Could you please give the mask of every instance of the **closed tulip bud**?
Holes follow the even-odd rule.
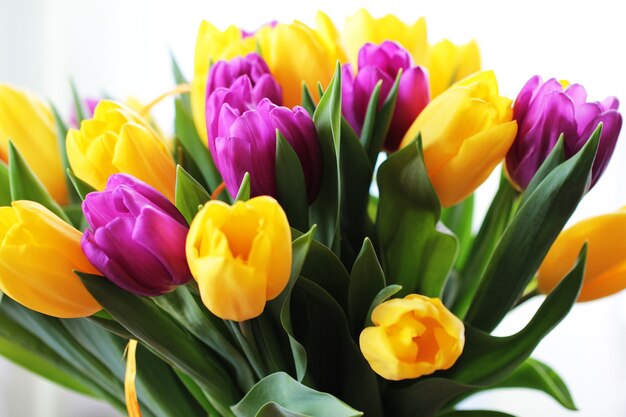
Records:
[[[82,208],[89,226],[82,237],[82,248],[89,261],[108,279],[118,286],[137,295],[148,296],[157,296],[173,290],[176,286],[187,283],[191,277],[185,255],[185,241],[188,229],[185,219],[172,203],[155,189],[131,176],[120,174],[111,176],[104,191],[89,193],[83,203]]]
[[[583,285],[579,296],[578,301],[589,301],[613,294],[626,288],[626,221],[626,207],[614,213],[602,215],[584,220],[563,231],[557,238],[545,258],[538,272],[538,288],[541,293],[547,294],[553,290],[573,266],[583,245],[587,242],[587,253]]]
[[[206,21],[202,22],[197,37],[194,62],[194,78],[192,84],[191,98],[194,121],[201,138],[206,142],[207,110],[206,105],[208,76],[211,63],[246,55],[259,49],[271,72],[282,89],[284,105],[291,107],[300,104],[302,99],[302,84],[305,83],[311,91],[316,91],[318,82],[325,86],[329,83],[334,72],[336,61],[344,58],[343,50],[337,41],[338,35],[334,26],[328,17],[322,13],[318,13],[315,29],[297,21],[290,24],[267,25],[262,27],[251,36],[243,34],[239,28],[231,26],[224,31],[219,30]]]
[[[275,105],[267,99],[263,99],[255,109],[243,113],[227,104],[221,107],[219,122],[222,136],[215,138],[215,160],[229,192],[232,196],[236,195],[246,172],[250,174],[250,196],[266,195],[276,197],[276,130],[280,132],[295,151],[302,166],[306,184],[309,202],[314,200],[319,189],[321,173],[321,149],[315,126],[309,114],[304,108],[297,106],[292,109]]]
[[[103,190],[110,176],[117,173],[127,173],[149,184],[167,197],[170,201],[174,200],[175,179],[176,177],[174,161],[163,141],[142,117],[124,104],[103,99],[96,107],[93,118],[82,122],[80,130],[72,129],[68,131],[66,143],[68,159],[74,174],[97,190]]]
[[[352,128],[360,135],[364,123],[368,105],[371,95],[377,83],[382,81],[378,105],[380,110],[394,83],[399,70],[403,70],[401,78],[394,112],[384,145],[387,150],[392,151],[397,150],[406,132],[416,118],[429,101],[428,79],[424,70],[420,67],[412,66],[410,56],[407,51],[394,42],[385,41],[381,45],[367,44],[362,47],[359,54],[358,71],[355,76],[350,65],[344,65],[342,80],[342,113]]]
[[[477,44],[473,41],[463,45],[456,45],[448,40],[443,40],[430,47],[429,54],[429,60],[427,67],[430,81],[431,97],[436,97],[456,82],[463,79],[480,70],[481,66],[480,52]]]
[[[449,369],[456,361],[462,353],[465,339],[463,322],[455,316],[437,299],[415,294],[411,294],[401,299],[393,299],[382,303],[373,310],[371,318],[374,325],[363,330],[359,340],[361,351],[373,370],[385,379],[392,380],[412,379],[431,374],[435,371]]]
[[[216,200],[210,201],[202,208],[192,222],[186,243],[186,251],[190,269],[198,284],[203,302],[212,313],[225,320],[244,321],[258,316],[263,312],[266,302],[278,296],[284,289],[289,279],[292,259],[291,232],[285,213],[277,202],[269,197],[263,196],[254,198],[246,202],[238,201],[232,206]]]
[[[7,162],[9,138],[14,143],[30,167],[41,181],[53,198],[60,204],[66,204],[68,200],[67,185],[56,133],[54,116],[48,106],[39,98],[28,92],[16,89],[7,85],[0,84],[0,160]]]
[[[73,271],[76,270],[87,273],[97,273],[86,258],[80,248],[81,233],[62,220],[40,204],[30,201],[14,201],[11,207],[0,207],[0,290],[17,302],[32,310],[55,317],[64,318],[88,317],[102,308],[89,293]]]
[[[455,205],[471,194],[489,175],[504,158],[515,137],[517,124],[512,118],[511,100],[499,95],[495,75],[490,71],[478,73],[458,82],[430,102],[419,115],[406,134],[401,146],[409,145],[421,132],[424,161],[432,184],[444,207]]]
[[[597,155],[592,170],[591,186],[595,185],[605,169],[613,153],[622,124],[622,118],[618,110],[619,103],[616,97],[609,97],[601,102],[587,102],[587,94],[583,86],[575,83],[566,87],[553,78],[545,82],[538,76],[534,76],[524,86],[516,99],[514,106],[514,118],[518,121],[519,128],[516,139],[506,157],[506,167],[509,176],[519,188],[525,189],[562,134],[564,138],[565,157],[570,158],[583,147],[600,122],[604,124],[599,142]]]

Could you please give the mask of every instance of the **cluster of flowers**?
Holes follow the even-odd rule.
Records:
[[[524,86],[514,102],[500,95],[493,71],[479,72],[478,52],[474,43],[459,48],[446,41],[429,48],[425,41],[423,20],[411,26],[387,17],[376,23],[381,32],[373,34],[356,27],[371,25],[372,17],[363,11],[350,19],[342,40],[327,16],[319,14],[315,30],[301,23],[268,25],[251,34],[232,27],[222,32],[205,22],[199,32],[192,96],[194,119],[230,195],[235,198],[247,172],[250,176],[250,199],[229,205],[215,199],[206,203],[190,224],[175,206],[176,163],[166,142],[142,114],[121,103],[102,99],[90,119],[66,134],[67,159],[75,176],[95,189],[81,204],[88,227],[83,234],[45,207],[30,201],[15,201],[0,209],[0,289],[13,299],[34,310],[58,317],[82,317],[92,315],[101,308],[72,271],[100,274],[122,288],[140,296],[159,296],[195,278],[206,307],[221,319],[243,321],[261,315],[267,301],[279,296],[287,284],[291,268],[291,230],[284,211],[276,200],[276,158],[277,132],[293,148],[303,171],[309,204],[316,200],[324,174],[320,141],[311,113],[300,105],[303,93],[314,98],[318,82],[328,86],[337,59],[342,62],[342,114],[358,137],[364,129],[369,106],[381,108],[392,93],[398,96],[383,147],[390,154],[410,144],[421,134],[425,167],[442,206],[449,207],[464,201],[503,160],[508,177],[517,189],[524,190],[562,135],[566,159],[581,149],[600,122],[603,126],[590,187],[598,181],[614,150],[622,121],[616,97],[590,103],[583,86],[533,77]],[[364,330],[360,338],[362,353],[376,372],[387,379],[413,378],[452,366],[463,350],[463,324],[438,300],[414,294],[380,304],[371,315],[375,325]],[[38,98],[4,85],[0,89],[0,158],[9,159],[9,137],[58,204],[68,203],[67,188],[56,143],[52,115]],[[539,271],[541,291],[549,292],[570,266],[583,240],[591,242],[589,274],[581,298],[591,299],[617,291],[624,285],[611,277],[623,269],[625,259],[609,259],[599,243],[604,230],[624,225],[624,211],[582,223],[561,235]],[[375,91],[379,102],[369,103]]]

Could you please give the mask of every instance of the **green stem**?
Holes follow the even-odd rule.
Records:
[[[514,207],[519,194],[510,184],[508,180],[502,175],[499,187],[476,237],[473,242],[466,262],[459,274],[458,289],[458,295],[453,304],[452,310],[458,317],[463,318],[466,314],[479,287],[486,269],[501,236],[511,220]]]
[[[250,328],[248,322],[239,322],[227,321],[228,324],[234,336],[238,342],[253,370],[259,380],[268,374],[267,373],[261,360],[260,355]]]
[[[263,314],[252,321],[252,327],[262,355],[269,373],[273,373],[282,371],[289,372],[289,368],[285,358],[273,325],[267,314]]]

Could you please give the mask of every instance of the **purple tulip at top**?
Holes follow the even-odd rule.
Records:
[[[246,172],[251,174],[251,196],[266,195],[276,197],[276,177],[275,173],[276,157],[276,131],[278,130],[295,151],[303,168],[309,202],[313,201],[318,192],[321,173],[321,149],[315,126],[309,114],[304,108],[297,106],[292,109],[276,105],[266,98],[260,101],[255,109],[242,112],[226,103],[222,106],[219,118],[221,135],[215,139],[216,161],[219,161],[218,168],[223,177],[227,189],[232,196],[236,195]]]
[[[397,150],[406,132],[419,114],[429,101],[429,84],[425,70],[418,66],[412,66],[410,54],[397,43],[386,41],[379,45],[367,43],[360,49],[358,57],[358,72],[354,75],[351,65],[347,64],[342,67],[342,113],[352,128],[360,135],[362,130],[370,98],[377,83],[382,80],[378,106],[379,111],[394,84],[399,70],[403,70],[400,81],[396,105],[384,146],[389,151]]]
[[[506,157],[506,168],[510,178],[522,189],[526,188],[539,168],[555,145],[560,135],[564,135],[565,158],[569,158],[579,151],[589,139],[599,123],[603,124],[598,150],[592,169],[591,186],[595,185],[605,169],[613,153],[622,124],[622,117],[618,111],[619,101],[614,97],[609,97],[600,102],[587,102],[587,94],[583,86],[574,83],[565,88],[554,78],[545,82],[538,76],[534,76],[524,86],[515,100],[514,109],[514,118],[519,123],[517,136]]]
[[[155,189],[131,176],[123,174],[115,174],[110,177],[104,191],[91,193],[86,196],[81,208],[90,227],[84,232],[81,243],[82,249],[90,263],[116,285],[135,294],[145,296],[157,296],[173,290],[176,286],[187,283],[191,277],[185,254],[185,242],[188,230],[188,226],[184,218],[174,205]]]

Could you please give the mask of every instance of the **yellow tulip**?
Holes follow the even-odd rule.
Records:
[[[424,160],[432,184],[444,207],[455,205],[471,194],[503,159],[514,139],[517,131],[517,123],[512,118],[511,100],[498,95],[498,88],[495,76],[491,71],[477,73],[456,83],[449,89],[431,101],[423,110],[405,135],[401,145],[403,147],[411,143],[421,132]]]
[[[411,294],[402,299],[392,299],[381,304],[374,309],[371,317],[375,326],[368,327],[362,331],[359,342],[362,353],[374,371],[385,379],[394,380],[412,379],[441,370],[449,369],[456,361],[462,353],[465,339],[463,322],[451,313],[439,300],[415,294]]]
[[[73,318],[90,316],[100,310],[101,306],[96,302],[73,271],[76,270],[93,274],[98,273],[91,265],[83,254],[80,244],[81,233],[62,220],[40,204],[30,201],[14,201],[11,207],[0,207],[0,290],[20,304],[41,313],[61,318]]]
[[[367,10],[362,9],[346,19],[343,36],[351,63],[356,67],[359,49],[367,42],[379,44],[387,40],[397,42],[411,54],[416,65],[426,65],[428,57],[428,46],[426,24],[425,19],[421,18],[409,25],[393,15],[387,15],[381,18],[373,18]]]
[[[578,301],[588,301],[607,296],[626,288],[626,222],[626,207],[617,212],[586,219],[565,230],[558,236],[543,262],[538,272],[539,292],[546,294],[552,291],[573,266],[584,243],[587,242],[588,248],[583,286]]]
[[[102,99],[96,107],[93,118],[82,122],[80,130],[70,129],[67,136],[66,145],[69,163],[75,175],[98,190],[103,190],[109,177],[117,172],[129,174],[151,185],[172,201],[174,200],[175,178],[175,163],[163,141],[143,118],[125,104]]]
[[[472,41],[464,45],[455,45],[448,40],[444,40],[432,46],[429,52],[429,61],[427,66],[430,84],[431,98],[436,97],[456,82],[463,79],[480,70],[481,65],[479,48],[476,42]]]
[[[11,139],[36,175],[42,182],[54,199],[61,204],[67,204],[68,196],[64,170],[61,159],[60,151],[55,128],[55,121],[51,111],[45,102],[28,92],[16,89],[10,86],[0,84],[0,159],[7,162],[8,158],[8,143]]]
[[[247,320],[258,316],[263,312],[266,302],[278,296],[286,286],[290,275],[292,255],[291,242],[291,232],[285,213],[278,203],[270,197],[260,196],[245,202],[238,201],[233,206],[214,200],[207,203],[196,216],[191,224],[186,243],[186,254],[190,269],[198,284],[203,302],[211,312],[222,319],[240,321]]]
[[[301,104],[302,98],[302,84],[305,83],[314,95],[317,90],[317,83],[327,86],[334,72],[336,60],[344,60],[345,56],[342,46],[337,40],[339,36],[331,20],[324,14],[319,12],[316,19],[316,28],[314,29],[298,21],[288,24],[278,24],[273,27],[268,25],[261,28],[252,36],[244,38],[240,29],[231,25],[224,31],[219,30],[206,21],[202,22],[197,37],[194,62],[194,78],[192,84],[191,98],[194,121],[199,134],[206,144],[207,140],[206,125],[206,88],[210,64],[219,60],[227,60],[259,50],[273,75],[282,88],[283,94],[283,105],[290,107]]]

